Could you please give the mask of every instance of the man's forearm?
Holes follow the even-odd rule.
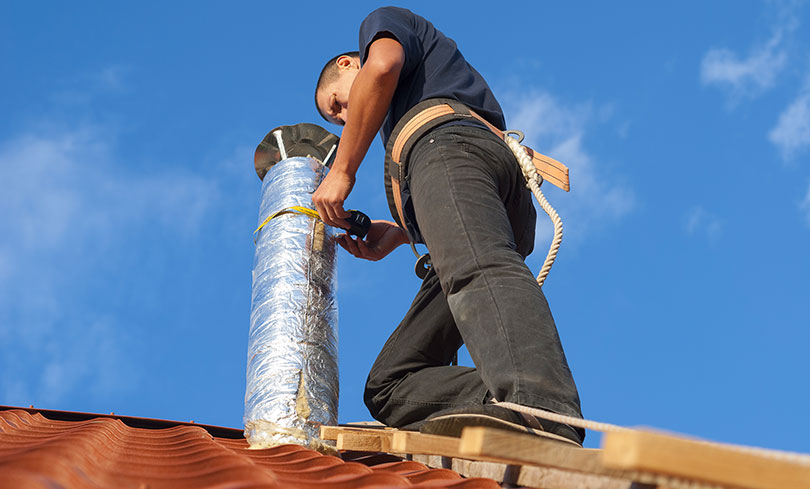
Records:
[[[359,72],[352,86],[349,96],[349,109],[341,140],[332,170],[344,173],[353,178],[370,145],[381,126],[396,88],[400,72],[404,63],[404,53],[400,44],[393,39],[382,38],[375,41],[370,47],[367,61]]]

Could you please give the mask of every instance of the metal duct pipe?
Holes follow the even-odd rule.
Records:
[[[328,452],[335,449],[318,437],[321,424],[334,425],[337,421],[338,395],[336,272],[336,248],[332,228],[313,218],[295,213],[277,215],[258,231],[254,261],[244,421],[246,437],[252,449],[293,443]],[[280,150],[275,155],[285,159],[261,167],[264,172],[259,224],[275,212],[294,206],[313,208],[311,196],[328,169],[313,157],[289,156],[280,133],[271,132],[262,144],[275,138]],[[267,156],[268,152],[261,144],[257,152],[257,171],[261,176],[259,160],[261,155]]]

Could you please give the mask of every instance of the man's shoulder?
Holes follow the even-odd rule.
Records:
[[[384,33],[398,41],[405,51],[406,57],[406,62],[418,60],[422,55],[422,39],[421,34],[425,32],[424,26],[426,21],[409,10],[398,7],[380,7],[371,12],[361,23],[359,31],[359,51],[361,55],[361,60],[366,60],[368,46],[377,38]]]
[[[388,6],[377,8],[367,15],[361,24],[361,30],[363,25],[373,24],[374,25],[393,23],[399,25],[405,25],[415,27],[421,22],[427,22],[424,18],[407,9],[399,7]]]
[[[374,10],[368,14],[367,18],[374,16],[387,16],[410,17],[419,17],[411,11],[407,9],[399,7],[391,6],[383,6],[385,7],[380,7]]]

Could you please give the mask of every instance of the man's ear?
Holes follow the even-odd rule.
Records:
[[[339,69],[344,69],[359,68],[359,63],[358,59],[348,55],[344,55],[339,57],[336,61]]]

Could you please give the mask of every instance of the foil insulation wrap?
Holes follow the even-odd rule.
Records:
[[[246,438],[253,449],[292,443],[327,452],[334,450],[330,444],[319,439],[319,427],[323,424],[336,425],[338,406],[338,363],[336,285],[336,248],[333,229],[319,220],[297,213],[280,214],[265,224],[258,233],[254,260],[244,421]],[[277,211],[294,206],[314,208],[310,197],[328,170],[314,158],[290,157],[272,166],[263,179],[259,223]]]

